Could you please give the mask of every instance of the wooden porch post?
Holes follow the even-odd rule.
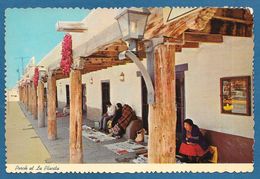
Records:
[[[39,128],[44,127],[45,127],[45,115],[44,100],[44,83],[40,81],[39,81],[37,89],[37,94],[38,98],[37,96],[38,104],[38,126]]]
[[[27,93],[28,107],[27,111],[30,112],[30,82],[28,85]]]
[[[26,110],[29,111],[29,95],[28,97],[29,89],[29,84],[27,84],[26,87]]]
[[[78,70],[72,70],[70,73],[70,82],[71,86],[70,95],[70,163],[83,163],[83,159],[82,138],[82,81],[81,72]]]
[[[21,98],[22,100],[21,95],[21,86],[18,86],[19,101],[21,102],[22,101]]]
[[[24,97],[26,110],[28,110],[28,103],[27,98],[28,100],[27,95],[27,93],[28,87],[26,83],[24,90],[25,90],[25,96]]]
[[[149,106],[149,132],[148,155],[148,159],[149,163],[175,163],[176,137],[176,122],[175,89],[175,45],[167,45],[161,44],[155,47],[154,53],[155,77],[154,75],[155,93],[155,104]]]
[[[35,119],[36,121],[37,117],[37,89],[34,85],[33,83],[32,90],[32,102],[33,100],[32,105],[32,109],[33,119]]]
[[[32,115],[32,84],[30,81],[29,88],[28,96],[29,102],[29,111]]]
[[[48,75],[48,80],[47,84],[48,90],[47,96],[48,106],[48,139],[52,140],[56,140],[57,136],[57,129],[56,112],[56,80],[54,76],[50,75],[49,77]]]
[[[24,106],[24,86],[21,86],[21,100]]]

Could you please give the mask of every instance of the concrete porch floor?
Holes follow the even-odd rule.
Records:
[[[31,114],[26,111],[25,107],[20,102],[20,107],[27,119],[29,121],[44,145],[47,149],[51,157],[45,161],[48,163],[69,163],[69,116],[57,118],[57,140],[52,141],[47,138],[47,118],[46,121],[46,126],[43,128],[38,128],[38,121],[33,119]],[[82,138],[83,146],[83,163],[118,163],[117,160],[127,159],[135,157],[135,153],[130,153],[122,155],[118,155],[108,149],[103,145],[108,144],[124,141],[126,140],[122,138],[120,139],[116,139],[113,141],[108,141],[104,142],[96,143],[88,139],[83,136]],[[83,124],[86,124],[91,127],[94,126],[94,122],[90,120],[87,120],[85,115],[83,115]],[[34,147],[32,146],[24,146],[27,147]]]

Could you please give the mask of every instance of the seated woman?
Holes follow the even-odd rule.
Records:
[[[107,106],[107,112],[104,114],[103,115],[100,122],[100,126],[99,130],[102,131],[106,131],[107,125],[107,121],[112,118],[113,118],[113,117],[115,113],[115,106],[110,103],[112,102],[108,102],[106,106]]]
[[[122,105],[121,103],[117,103],[116,106],[116,111],[114,117],[107,122],[107,128],[109,133],[111,133],[111,128],[112,128],[117,124],[118,120],[122,115]]]
[[[124,134],[126,129],[130,122],[136,118],[135,114],[133,110],[129,105],[125,104],[122,109],[122,114],[120,118],[119,117],[118,121],[111,130],[110,132],[112,132],[112,135],[117,137],[118,138],[119,138]]]
[[[208,145],[205,141],[204,138],[197,125],[193,124],[193,121],[190,119],[185,119],[184,122],[184,127],[182,139],[182,144],[181,144],[179,152],[184,155],[188,157],[191,162],[198,162],[199,158],[201,157],[208,152]]]
[[[116,112],[114,118],[112,120],[112,127],[116,126],[114,125],[117,124],[118,121],[122,115],[122,109],[123,107],[121,103],[117,103],[116,106],[117,110],[116,108]]]

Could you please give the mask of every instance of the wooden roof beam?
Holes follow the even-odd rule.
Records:
[[[94,68],[104,68],[111,67],[114,65],[108,64],[93,64],[95,65],[91,64],[85,64],[85,67],[83,67],[87,69]]]
[[[250,25],[253,24],[253,21],[249,20],[245,20],[241,19],[228,17],[220,16],[219,16],[216,15],[212,17],[215,19],[217,19],[221,20],[234,22],[239,23]]]
[[[102,50],[100,51],[98,51],[94,53],[87,57],[90,58],[118,58],[118,56],[119,52],[117,51]]]
[[[65,79],[65,78],[69,78],[69,73],[68,75],[62,74],[56,74],[54,75],[56,80]]]
[[[184,38],[185,42],[199,42],[216,43],[222,43],[223,41],[223,36],[220,34],[209,34],[199,33],[185,32],[184,34]]]
[[[122,61],[110,61],[108,62],[105,61],[101,62],[88,62],[84,64],[87,65],[123,65],[127,63],[128,62]]]
[[[182,52],[182,46],[180,45],[176,45],[175,48],[175,52]]]
[[[199,43],[197,42],[185,42],[185,44],[181,47],[184,48],[199,48]]]
[[[200,43],[198,42],[211,43],[222,43],[223,41],[223,36],[220,34],[210,34],[194,32],[184,32],[184,35],[181,35],[178,37],[177,38],[165,37],[165,40],[166,42],[179,43],[183,41],[186,43],[189,42],[193,42]],[[192,46],[190,45],[185,45],[188,46]]]

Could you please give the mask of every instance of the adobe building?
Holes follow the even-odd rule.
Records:
[[[62,42],[58,45],[37,64],[38,68],[46,69],[44,75],[40,75],[38,90],[32,85],[32,77],[21,80],[20,91],[21,100],[35,116],[39,121],[45,109],[44,88],[47,99],[48,121],[48,132],[50,140],[55,140],[57,136],[56,115],[56,108],[70,107],[70,136],[71,162],[81,162],[82,150],[82,136],[76,132],[81,130],[82,120],[91,120],[98,121],[105,110],[105,102],[128,104],[134,109],[136,114],[142,121],[143,127],[149,131],[149,142],[148,146],[149,162],[154,163],[171,163],[175,161],[175,150],[182,132],[184,119],[190,118],[198,125],[210,144],[218,148],[218,163],[253,163],[254,126],[253,103],[253,49],[254,45],[252,32],[253,24],[253,18],[250,9],[204,8],[150,8],[143,37],[137,44],[138,49],[136,53],[140,61],[151,76],[155,95],[151,97],[152,91],[142,70],[127,56],[124,60],[119,60],[119,54],[129,49],[116,18],[125,9],[94,9],[81,23],[85,24],[88,30],[82,33],[71,33],[72,40],[73,63],[70,73],[65,75],[60,68]],[[152,50],[154,62],[150,62],[149,53],[150,46],[145,41],[153,42]],[[86,112],[86,119],[82,119],[82,113]]]

